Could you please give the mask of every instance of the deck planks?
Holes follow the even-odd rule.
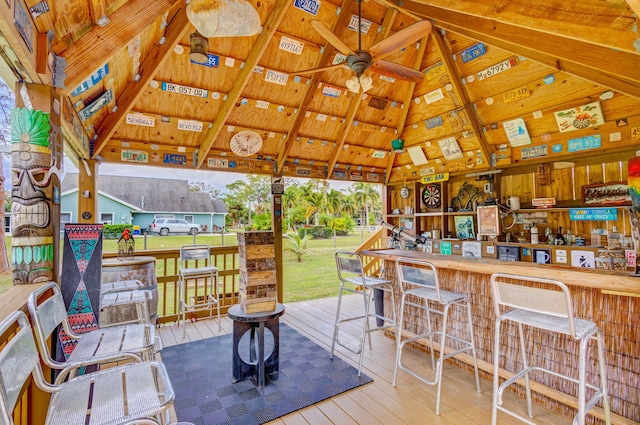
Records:
[[[392,424],[405,425],[427,423],[435,425],[490,424],[491,416],[492,382],[481,378],[481,394],[476,393],[473,374],[448,364],[443,371],[441,414],[435,415],[435,387],[427,385],[399,370],[397,387],[391,385],[395,355],[395,340],[378,332],[372,334],[373,349],[366,348],[363,371],[375,381],[275,420],[270,425]],[[281,320],[328,351],[330,350],[337,298],[325,298],[317,300],[286,304],[286,310]],[[232,321],[223,315],[221,333],[215,318],[186,323],[186,338],[182,340],[182,329],[175,323],[161,325],[158,330],[165,346],[212,337],[232,332]],[[542,407],[534,405],[535,421],[541,425],[569,425],[572,421]],[[423,366],[426,373],[430,372],[430,362],[424,354],[416,350],[404,353],[403,362]],[[343,299],[343,308],[355,310],[362,309],[362,298],[355,296],[348,296]],[[336,354],[357,368],[357,356],[340,346],[336,346]],[[525,411],[525,401],[508,393],[505,397],[505,403]],[[510,425],[515,421],[505,414],[499,414],[498,425]],[[358,332],[356,325],[343,328],[348,332]]]

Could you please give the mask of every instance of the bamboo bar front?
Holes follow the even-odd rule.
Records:
[[[576,316],[593,320],[604,331],[610,397],[614,423],[631,424],[640,422],[640,325],[636,319],[640,310],[640,278],[632,277],[628,274],[517,262],[504,262],[488,258],[477,259],[392,249],[362,251],[363,255],[384,259],[386,276],[395,280],[395,260],[399,257],[409,257],[429,260],[437,266],[442,288],[469,294],[472,305],[475,338],[480,366],[488,375],[493,373],[494,314],[489,281],[491,274],[498,271],[508,273],[557,279],[570,286]],[[570,338],[533,329],[527,342],[530,362],[544,365],[552,370],[577,376],[577,344]],[[575,413],[573,396],[578,390],[570,382],[559,385],[545,375],[533,374],[535,397],[537,402],[571,418]],[[517,327],[503,325],[501,341],[501,377],[506,377],[520,366],[518,346]],[[403,327],[410,334],[421,333],[426,323],[421,311],[407,310]],[[453,334],[464,338],[467,331],[464,312],[455,310],[450,325]],[[587,379],[592,381],[599,379],[593,362],[588,362]],[[396,300],[400,299],[401,289],[395,284]],[[596,416],[602,417],[602,409],[596,407]],[[466,363],[469,359],[462,355],[461,360]],[[595,349],[590,354],[590,358],[595,358]],[[391,304],[387,298],[385,309]]]

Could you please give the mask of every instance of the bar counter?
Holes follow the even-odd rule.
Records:
[[[555,279],[569,285],[572,296],[575,316],[592,320],[604,331],[608,378],[613,424],[640,424],[640,278],[625,273],[522,262],[510,262],[487,258],[472,258],[453,255],[445,255],[395,249],[361,250],[362,256],[383,259],[386,277],[395,280],[395,260],[400,257],[423,259],[430,261],[437,267],[441,285],[444,289],[467,293],[471,299],[478,361],[484,377],[490,380],[493,373],[494,314],[489,282],[491,274],[498,272]],[[532,329],[527,346],[530,363],[541,362],[551,369],[565,373],[568,367],[572,376],[577,376],[577,345],[571,338]],[[562,387],[555,385],[551,377],[534,373],[533,378],[534,401],[573,418],[577,388],[566,384]],[[520,366],[517,327],[502,325],[500,375],[504,378],[510,377],[515,368]],[[403,326],[409,336],[421,332],[426,321],[422,312],[407,309]],[[451,322],[452,334],[466,337],[466,321],[462,311],[455,311]],[[587,379],[592,381],[599,379],[595,362],[588,361]],[[471,356],[460,355],[461,367],[469,368]],[[602,407],[596,407],[594,416],[604,418]],[[395,284],[396,300],[400,300],[401,289]],[[391,304],[388,297],[384,304],[386,310]],[[587,423],[602,423],[589,417]],[[590,350],[589,358],[595,358],[595,350]],[[576,353],[570,356],[565,353]]]

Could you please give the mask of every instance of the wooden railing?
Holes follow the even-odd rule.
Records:
[[[379,249],[384,248],[384,237],[386,233],[386,228],[380,228],[374,233],[356,249],[357,251]],[[378,258],[363,256],[363,266],[365,274],[372,276],[378,276],[383,266],[383,261]]]
[[[178,304],[177,295],[178,291],[179,249],[167,249],[165,250],[149,250],[136,252],[136,256],[151,256],[156,258],[156,275],[158,287],[158,320],[160,324],[177,320],[177,310]],[[233,305],[238,303],[239,269],[239,260],[238,245],[233,246],[211,247],[212,264],[219,268],[219,272],[221,313],[225,313]],[[117,253],[105,253],[102,258],[117,258]],[[197,314],[203,316],[207,313],[202,311]]]

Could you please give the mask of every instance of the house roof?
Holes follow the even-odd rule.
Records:
[[[9,9],[24,2],[0,2],[0,31],[8,43],[2,43],[0,74],[6,79],[54,85],[61,96],[62,126],[70,156],[120,163],[151,164],[166,167],[309,177],[400,182],[438,173],[463,174],[554,161],[601,160],[603,151],[634,156],[640,123],[640,57],[637,24],[640,8],[637,0],[552,0],[532,3],[528,0],[432,0],[376,1],[336,0],[237,0],[239,4],[256,10],[261,27],[256,35],[208,37],[206,64],[190,62],[191,35],[196,32],[185,11],[189,6],[224,7],[224,0],[116,0],[104,1],[50,0],[44,9],[37,0],[25,1],[35,12],[20,14],[34,23],[20,25],[38,34],[20,34],[12,18],[18,14]],[[349,92],[345,81],[356,73],[352,68],[333,64],[358,48],[357,7],[362,6],[362,48],[380,59],[364,72],[373,78],[373,87],[364,94]],[[242,131],[253,131],[262,145],[256,152],[239,153],[232,138]],[[385,43],[419,21],[431,23],[418,31],[418,42]],[[417,84],[398,76],[410,67],[425,76]],[[400,138],[405,141],[405,153],[391,151],[391,141]],[[221,16],[220,24],[243,24],[242,17]],[[44,62],[48,48],[53,55],[53,67]],[[323,66],[323,72],[307,73],[301,71]]]
[[[136,177],[134,185],[130,177],[123,176],[97,175],[97,187],[98,191],[131,205],[143,212],[176,212],[199,213],[227,213],[227,208],[223,201],[218,199],[214,200],[207,193],[190,191],[187,180],[146,178]],[[78,174],[66,174],[60,187],[63,193],[77,188]]]

